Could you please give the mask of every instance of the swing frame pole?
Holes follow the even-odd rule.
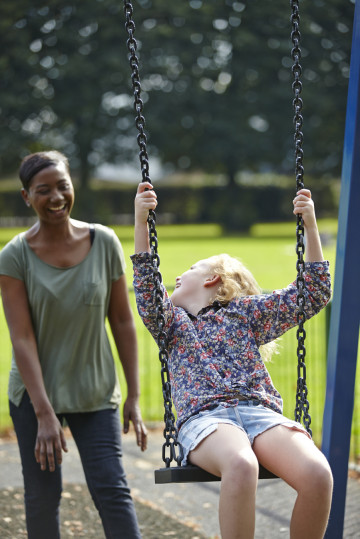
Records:
[[[334,489],[331,513],[328,527],[325,537],[329,539],[337,539],[343,536],[344,521],[352,420],[354,404],[355,380],[359,338],[360,292],[359,276],[360,256],[358,233],[360,226],[359,202],[360,198],[360,18],[360,0],[356,0],[354,18],[345,130],[338,225],[334,291],[333,295],[330,324],[328,351],[327,388],[324,415],[322,449],[331,466],[334,478]]]

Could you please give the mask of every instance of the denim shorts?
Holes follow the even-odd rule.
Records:
[[[189,452],[193,450],[208,436],[216,430],[219,423],[234,425],[246,434],[252,446],[256,436],[278,425],[282,425],[302,432],[311,438],[303,426],[297,422],[287,418],[280,414],[256,401],[249,401],[240,401],[237,406],[229,406],[219,405],[212,409],[202,411],[189,418],[181,427],[179,432],[178,439],[183,448],[183,456],[182,465],[186,465]]]

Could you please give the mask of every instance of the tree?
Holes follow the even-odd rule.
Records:
[[[281,0],[244,2],[231,0],[191,0],[179,2],[164,0],[138,0],[134,5],[145,113],[149,135],[149,152],[175,168],[225,173],[232,184],[238,171],[246,169],[286,172],[293,169],[292,109],[289,7]],[[65,3],[59,0],[35,1],[20,0],[0,3],[0,64],[2,72],[0,79],[2,98],[0,116],[0,172],[11,170],[26,152],[52,147],[62,150],[71,158],[72,168],[78,168],[82,186],[86,186],[92,170],[100,163],[130,161],[137,150],[135,139],[134,114],[130,92],[130,71],[127,59],[122,1],[114,0]],[[340,169],[354,4],[348,0],[314,0],[300,3],[303,55],[305,162],[308,171],[315,174],[338,174]]]
[[[287,171],[293,170],[292,102],[290,40],[290,9],[285,9],[283,0],[242,2],[210,0],[206,2],[195,0],[185,3],[170,3],[163,0],[144,5],[144,15],[139,32],[142,43],[143,87],[149,95],[147,114],[151,142],[157,149],[162,160],[183,168],[225,172],[231,182],[240,169]],[[336,0],[327,1],[318,0],[301,5],[304,124],[306,165],[312,174],[338,174],[340,169],[351,39],[353,3]]]
[[[100,0],[96,2],[79,2],[65,5],[57,0],[49,0],[45,7],[39,2],[32,3],[32,8],[22,1],[22,5],[1,3],[2,47],[1,63],[5,75],[2,80],[2,92],[4,96],[0,128],[3,134],[9,133],[10,137],[2,136],[1,169],[6,170],[25,153],[43,148],[55,147],[63,151],[71,158],[73,168],[79,168],[81,184],[86,186],[92,168],[104,160],[112,160],[116,154],[128,157],[129,147],[123,143],[121,125],[122,109],[129,109],[127,60],[124,39],[123,17],[120,3],[113,0]]]

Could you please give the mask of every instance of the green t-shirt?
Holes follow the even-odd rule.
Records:
[[[32,319],[45,386],[51,403],[56,413],[69,412],[86,412],[115,407],[121,402],[120,387],[105,326],[109,303],[112,282],[118,280],[125,270],[124,254],[119,240],[111,229],[97,224],[95,228],[95,236],[93,244],[86,258],[79,264],[66,268],[60,268],[49,265],[40,259],[29,246],[24,233],[17,235],[3,249],[0,254],[0,273],[24,281],[27,291]],[[16,405],[20,404],[25,388],[17,368],[13,354],[9,383],[9,398]]]

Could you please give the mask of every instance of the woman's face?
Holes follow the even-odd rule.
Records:
[[[58,224],[68,219],[70,215],[74,202],[74,191],[72,181],[64,163],[60,162],[55,166],[50,166],[37,173],[32,179],[28,190],[22,189],[22,195],[27,205],[32,206],[40,221],[52,224]]]

